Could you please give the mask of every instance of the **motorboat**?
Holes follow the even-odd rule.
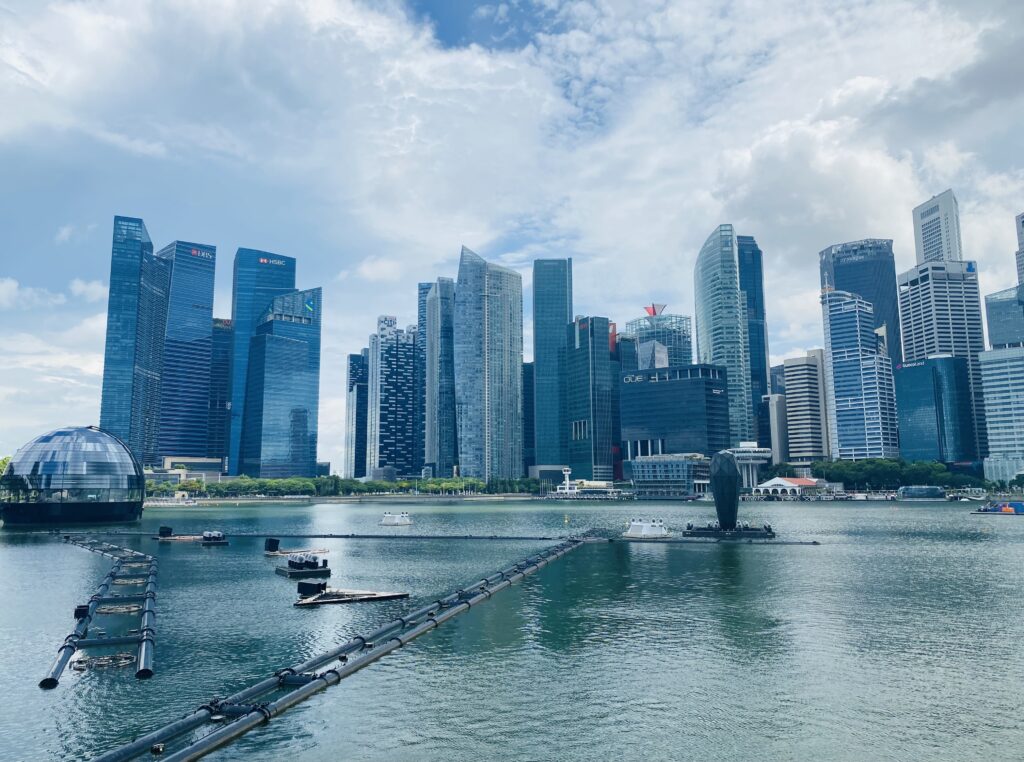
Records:
[[[670,534],[662,519],[656,519],[648,520],[637,518],[631,518],[626,531],[621,535],[625,538],[634,539],[658,539],[667,538]]]
[[[395,513],[385,512],[380,522],[379,522],[381,526],[409,526],[413,524],[413,520],[408,512]]]

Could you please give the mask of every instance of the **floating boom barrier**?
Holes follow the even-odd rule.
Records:
[[[125,762],[147,752],[161,753],[168,741],[200,728],[216,716],[236,719],[195,740],[186,747],[164,758],[168,761],[180,762],[197,759],[227,744],[299,703],[356,672],[474,606],[582,545],[582,539],[570,538],[559,544],[493,574],[472,585],[389,622],[367,635],[358,635],[342,645],[289,668],[279,669],[271,676],[224,699],[211,701],[189,714],[131,742],[96,758],[95,762]],[[267,694],[289,688],[288,692],[273,701],[256,702]],[[316,671],[333,664],[322,672]]]
[[[78,650],[89,647],[127,645],[137,645],[138,651],[135,661],[137,665],[136,678],[145,679],[152,677],[155,639],[155,606],[157,575],[157,561],[152,556],[107,543],[76,539],[67,534],[65,542],[116,560],[87,604],[75,608],[76,627],[65,639],[48,673],[39,683],[39,688],[52,689],[58,686],[60,678],[71,659]],[[87,637],[89,627],[96,614],[121,613],[120,607],[125,606],[123,613],[129,613],[128,604],[142,604],[137,609],[140,613],[139,633],[121,637]],[[143,594],[125,595],[108,595],[111,586],[120,583],[145,586]]]

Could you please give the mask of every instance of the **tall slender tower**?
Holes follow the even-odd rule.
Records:
[[[450,278],[440,278],[431,287],[426,302],[426,329],[425,460],[427,465],[431,467],[435,476],[450,477],[458,460],[458,447],[456,414],[453,320],[454,322],[455,284]]]
[[[485,480],[518,478],[522,473],[522,292],[521,277],[517,272],[486,261],[474,252],[462,247],[455,297],[454,322],[454,349],[456,404],[461,475]]]
[[[771,392],[769,384],[769,349],[763,279],[763,253],[752,236],[737,236],[737,252],[739,268],[739,284],[745,298],[747,318],[747,335],[749,355],[751,404],[753,433],[763,448],[772,445],[769,407],[767,397]]]
[[[118,216],[114,219],[100,420],[101,428],[120,438],[143,464],[157,464],[160,415],[160,392],[169,279],[167,260],[154,256],[151,240],[142,219]]]
[[[578,317],[567,328],[568,347],[566,356],[567,394],[566,412],[570,431],[568,464],[576,478],[610,481],[614,479],[614,465],[613,448],[618,439],[617,430],[618,406],[614,405],[616,388],[619,382],[619,364],[613,356],[610,339],[611,333],[609,319],[602,317]]]
[[[397,319],[393,316],[380,316],[378,320],[376,333],[370,336],[367,429],[367,475],[372,477],[374,469],[389,467],[394,468],[397,476],[414,476],[416,389],[416,326],[412,325],[405,330],[397,328]]]
[[[208,436],[206,457],[219,459],[223,462],[227,455],[230,418],[230,366],[233,341],[233,331],[230,319],[214,318],[212,332]]]
[[[533,426],[535,446],[534,459],[537,465],[566,465],[568,458],[568,431],[565,421],[565,374],[562,366],[566,349],[566,328],[573,320],[572,277],[572,259],[540,259],[533,262],[533,331],[534,375]]]
[[[420,473],[425,463],[426,391],[428,381],[426,364],[427,350],[427,300],[433,283],[423,282],[417,285],[417,315],[415,377],[415,398],[413,448],[413,473]]]
[[[342,474],[343,478],[360,478],[367,475],[367,422],[369,363],[369,348],[364,348],[360,353],[348,355],[346,406],[346,444],[345,463]]]
[[[695,295],[699,362],[722,366],[727,369],[731,447],[750,440],[753,433],[752,425],[750,356],[746,299],[740,288],[737,242],[732,225],[725,224],[720,226],[709,236],[698,255],[695,270]]]
[[[1018,244],[1018,248],[1015,256],[1017,269],[1018,283],[1024,285],[1024,213],[1016,215],[1015,222],[1015,226]]]
[[[804,356],[784,360],[785,404],[789,462],[795,466],[808,467],[815,461],[830,458],[830,439],[827,399],[825,388],[825,362],[823,349],[811,349]]]
[[[958,202],[951,188],[943,192],[920,205],[913,210],[913,218],[915,237],[916,260],[918,265],[938,261],[961,261],[963,257]]]

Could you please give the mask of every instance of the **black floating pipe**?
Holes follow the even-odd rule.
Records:
[[[292,667],[278,670],[275,674],[226,698],[214,701],[181,718],[96,758],[93,762],[125,762],[150,751],[152,747],[199,728],[224,706],[234,716],[244,704],[291,683],[291,678],[313,671],[340,659],[344,665],[313,678],[272,705],[256,705],[236,721],[206,736],[198,742],[168,758],[172,760],[196,759],[270,718],[267,706],[275,707],[273,713],[278,715],[293,704],[282,702],[300,692],[295,703],[352,673],[471,607],[581,545],[582,541],[571,539],[481,580],[476,584],[433,602],[387,623],[367,635],[359,635],[333,649]],[[431,624],[411,637],[412,631],[422,627],[426,621]],[[349,662],[348,655],[364,652]],[[409,632],[396,637],[405,628]],[[228,730],[233,732],[218,740]],[[331,682],[330,675],[339,676]]]
[[[156,560],[151,563],[145,592],[140,625],[140,639],[138,647],[137,660],[138,668],[135,675],[137,679],[150,679],[153,675],[153,663],[155,643],[155,619],[156,615],[154,609],[155,604],[157,571]]]

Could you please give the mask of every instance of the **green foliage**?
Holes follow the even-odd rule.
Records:
[[[766,481],[778,477],[797,477],[794,467],[787,463],[764,465],[760,469],[760,477],[761,481]]]
[[[6,469],[8,465],[11,460],[11,456],[4,456],[0,458],[0,475],[2,475]]]
[[[817,461],[810,466],[814,477],[841,483],[849,490],[894,490],[902,486],[931,485],[955,488],[979,486],[984,486],[984,481],[967,475],[951,473],[943,463],[924,461],[906,462],[902,460],[882,459],[866,459],[858,461]]]
[[[226,499],[253,496],[279,497],[300,495],[322,497],[373,494],[420,493],[442,495],[510,492],[535,494],[539,492],[539,484],[535,479],[506,480],[487,485],[477,479],[443,478],[390,482],[360,481],[332,475],[313,478],[298,477],[279,479],[255,479],[245,476],[222,482],[190,480],[177,484],[166,482],[147,481],[147,496],[163,497],[172,496],[177,491],[187,491],[191,496]]]

